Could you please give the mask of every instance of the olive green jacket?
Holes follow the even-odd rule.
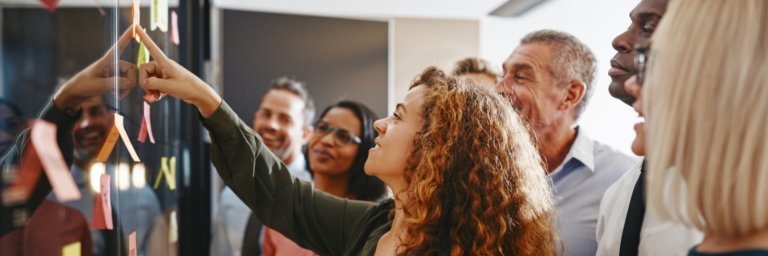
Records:
[[[369,202],[343,199],[315,189],[311,183],[292,177],[285,164],[273,154],[263,143],[261,137],[242,121],[226,103],[222,102],[218,110],[207,119],[199,117],[200,122],[208,129],[211,137],[211,159],[219,174],[224,181],[253,212],[258,219],[268,227],[274,229],[304,248],[309,249],[320,255],[374,255],[379,238],[391,229],[387,216],[394,207],[394,202],[391,198],[379,204]]]

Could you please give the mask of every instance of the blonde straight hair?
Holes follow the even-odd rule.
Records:
[[[649,194],[649,201],[663,218],[684,220],[700,229],[734,237],[768,227],[768,1],[762,0],[676,0],[671,2],[664,18],[654,36],[644,95],[644,104],[647,115]]]

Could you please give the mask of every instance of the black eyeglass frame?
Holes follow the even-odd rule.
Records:
[[[330,133],[333,133],[333,139],[335,145],[340,147],[344,146],[349,145],[353,142],[360,144],[361,140],[355,133],[346,129],[335,127],[324,121],[320,121],[315,125],[313,133],[315,137],[321,137],[325,136]],[[346,132],[350,134],[350,139],[343,143],[339,142],[338,132],[341,131]],[[329,128],[326,132],[321,134],[319,131],[318,126],[324,124]]]
[[[646,66],[648,58],[649,51],[649,47],[636,47],[634,52],[635,58],[634,62],[637,73],[636,81],[638,85],[643,85],[645,78]]]

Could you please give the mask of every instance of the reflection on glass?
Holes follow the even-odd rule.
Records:
[[[130,186],[130,169],[129,164],[125,162],[118,163],[118,167],[115,174],[115,180],[116,186],[119,190],[123,191],[127,190]]]
[[[133,167],[132,176],[133,186],[138,189],[143,188],[146,184],[146,172],[145,167],[143,163],[135,163]]]
[[[100,176],[105,173],[105,164],[102,162],[96,162],[91,165],[90,172],[90,184],[91,188],[94,193],[100,193]]]

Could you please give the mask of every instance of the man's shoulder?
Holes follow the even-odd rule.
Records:
[[[627,154],[616,149],[612,147],[597,141],[593,141],[594,145],[593,148],[596,164],[601,165],[604,167],[608,167],[613,170],[617,170],[622,174],[628,171],[639,162],[642,160],[641,158]],[[600,169],[600,166],[596,166],[596,168]]]

